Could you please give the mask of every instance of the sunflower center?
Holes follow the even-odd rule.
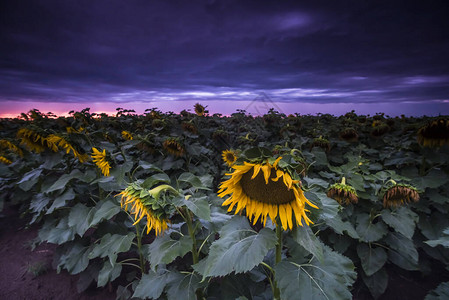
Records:
[[[254,179],[251,179],[254,171],[254,167],[250,170],[242,175],[240,182],[243,192],[253,200],[264,203],[273,204],[284,204],[289,203],[295,200],[295,195],[293,191],[293,188],[289,190],[287,186],[283,182],[282,178],[275,182],[270,179],[276,177],[276,173],[274,169],[271,170],[270,178],[267,185],[262,171],[262,169]]]
[[[231,153],[227,153],[226,156],[227,161],[234,162],[235,158],[233,154]]]

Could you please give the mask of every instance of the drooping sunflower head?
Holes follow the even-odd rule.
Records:
[[[232,150],[225,150],[222,152],[222,156],[223,160],[228,166],[232,166],[236,161],[238,157],[236,151]]]
[[[75,158],[76,158],[81,162],[79,163],[83,163],[89,160],[89,158],[88,154],[83,151],[76,145],[70,141],[66,138],[62,136],[54,134],[52,134],[48,136],[46,140],[48,148],[55,152],[59,151],[60,148],[66,151],[66,154],[72,152]]]
[[[418,143],[425,147],[440,147],[444,145],[449,145],[449,119],[442,118],[434,120],[423,126],[418,130]]]
[[[164,119],[156,118],[158,119],[153,119],[152,122],[152,127],[157,130],[159,131],[164,129],[166,127],[166,123]]]
[[[106,148],[101,152],[93,146],[92,150],[93,154],[91,156],[94,163],[100,168],[101,172],[104,176],[109,176],[110,174],[110,169],[111,167],[107,158]]]
[[[121,132],[123,139],[128,140],[133,140],[133,135],[129,132],[124,130]]]
[[[23,151],[17,146],[13,143],[8,140],[4,139],[1,139],[0,142],[0,148],[2,149],[6,149],[11,151],[15,153],[21,157],[23,157]]]
[[[193,134],[197,134],[198,133],[198,129],[197,128],[192,122],[188,122],[184,121],[183,123],[182,121],[182,129],[187,132],[189,132]]]
[[[419,191],[414,187],[410,185],[401,183],[394,183],[392,186],[385,190],[383,197],[383,206],[386,208],[397,207],[413,202],[419,202]]]
[[[170,205],[164,201],[164,199],[158,196],[164,188],[170,186],[160,186],[150,190],[144,188],[141,181],[137,181],[128,185],[126,189],[119,194],[121,197],[121,207],[134,216],[135,221],[133,225],[135,225],[141,221],[146,216],[147,228],[147,234],[154,229],[156,237],[168,229],[169,217],[169,213]]]
[[[212,135],[212,138],[217,141],[223,141],[221,140],[227,141],[229,138],[229,133],[222,129],[218,129],[214,131]]]
[[[2,155],[0,157],[0,163],[7,165],[11,164],[12,162],[12,161]]]
[[[327,196],[337,201],[340,205],[344,205],[355,204],[358,202],[358,196],[354,187],[350,186],[345,183],[344,177],[341,183],[336,183],[330,186],[327,192]]]
[[[330,144],[329,140],[326,139],[321,136],[319,137],[314,139],[313,144],[312,142],[311,148],[317,147],[323,149],[324,151],[329,152],[331,147]]]
[[[350,142],[354,142],[358,140],[358,134],[356,130],[353,128],[349,127],[340,132],[340,137],[344,140]]]
[[[35,128],[29,128],[25,127],[18,130],[17,135],[18,138],[21,139],[21,144],[25,145],[29,150],[35,152],[35,153],[39,153],[43,152],[46,148],[46,135],[42,132]]]
[[[199,116],[203,116],[205,113],[205,107],[202,105],[198,103],[197,102],[194,106],[195,113]]]
[[[308,211],[305,207],[306,203],[312,207],[319,208],[306,199],[300,186],[300,181],[293,178],[292,172],[287,169],[280,168],[278,164],[282,157],[276,159],[272,158],[257,162],[251,163],[246,161],[242,164],[236,164],[231,167],[235,170],[228,174],[231,178],[221,183],[218,196],[223,198],[227,195],[231,196],[223,202],[222,206],[228,206],[229,213],[235,208],[234,214],[239,214],[244,210],[247,217],[255,223],[260,219],[265,226],[268,216],[274,224],[278,217],[284,230],[291,229],[296,226],[302,226],[302,218],[308,226],[311,222],[306,213]]]
[[[373,121],[375,122],[373,123],[378,122],[378,124],[372,128],[371,133],[372,136],[374,137],[378,137],[382,136],[388,132],[390,131],[390,127],[385,123],[380,121]]]
[[[180,140],[179,138],[168,137],[163,143],[163,146],[164,148],[168,153],[173,155],[177,157],[183,156],[185,154],[185,150],[184,146]]]

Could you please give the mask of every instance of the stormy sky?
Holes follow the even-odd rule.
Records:
[[[300,113],[303,106],[318,105],[328,110],[343,105],[347,108],[368,107],[389,109],[400,114],[403,107],[414,107],[410,113],[419,115],[424,107],[432,114],[449,114],[449,4],[445,1],[259,1],[228,1],[76,0],[39,0],[21,1],[7,0],[0,3],[0,109],[4,111],[30,103],[34,106],[47,103],[83,106],[98,103],[106,110],[138,103],[143,107],[163,103],[214,103],[217,111],[237,102],[249,103],[256,98],[289,105],[289,109]]]

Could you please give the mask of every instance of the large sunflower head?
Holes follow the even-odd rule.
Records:
[[[205,107],[202,105],[198,103],[197,102],[194,106],[195,113],[199,116],[203,116],[205,113]]]
[[[179,138],[168,137],[163,143],[163,146],[166,151],[171,154],[178,157],[182,156],[185,154],[185,150],[184,146],[180,140]]]
[[[95,148],[92,148],[92,153],[93,151],[92,157],[91,155],[93,161],[98,167],[101,171],[104,176],[109,176],[110,174],[110,169],[111,167],[107,158],[106,150],[104,148],[102,152]]]
[[[340,137],[344,140],[350,142],[354,142],[358,140],[358,134],[356,130],[353,128],[349,127],[340,132]]]
[[[327,192],[327,196],[335,200],[340,203],[340,205],[346,204],[347,205],[351,204],[351,203],[355,204],[358,202],[358,198],[355,188],[345,183],[345,179],[344,176],[341,183],[336,183],[330,186]]]
[[[15,153],[21,157],[23,157],[23,151],[17,146],[8,140],[4,139],[1,139],[0,142],[0,148],[3,149],[7,149]]]
[[[12,162],[12,161],[5,157],[4,156],[0,156],[0,163],[7,165],[11,164]]]
[[[197,134],[198,132],[198,130],[195,124],[191,122],[187,122],[186,121],[182,122],[182,129],[187,132],[189,132],[193,134]]]
[[[126,140],[133,140],[133,136],[130,132],[123,130],[121,133],[123,138]]]
[[[425,147],[440,147],[446,144],[449,145],[449,119],[440,118],[440,119],[434,120],[423,126],[418,130],[418,143]]]
[[[48,149],[49,147],[52,151],[56,152],[61,148],[66,151],[67,154],[71,152],[73,153],[74,157],[78,159],[81,163],[83,163],[89,160],[89,157],[86,153],[82,153],[85,151],[78,150],[78,147],[69,141],[65,138],[61,136],[53,134],[51,134],[46,138]]]
[[[154,228],[156,237],[168,229],[170,206],[163,198],[158,195],[166,189],[173,189],[167,185],[162,185],[150,190],[144,188],[141,181],[137,181],[128,185],[126,189],[120,193],[121,197],[121,207],[130,213],[134,215],[135,221],[133,225],[135,225],[141,221],[145,216],[147,223],[147,234]]]
[[[385,208],[392,207],[397,207],[413,202],[419,202],[419,191],[414,187],[410,185],[406,184],[393,182],[393,185],[387,189],[385,191],[383,195],[383,205]]]
[[[231,178],[221,183],[218,196],[223,197],[230,194],[230,197],[223,202],[222,206],[229,206],[227,211],[231,211],[235,208],[234,214],[238,214],[245,210],[247,217],[255,224],[260,218],[264,226],[268,216],[274,224],[278,217],[284,229],[291,229],[296,226],[302,226],[302,218],[308,226],[311,222],[306,213],[308,211],[305,207],[306,203],[312,207],[319,208],[306,199],[300,186],[300,181],[293,178],[294,176],[290,170],[279,167],[279,162],[283,157],[278,157],[277,159],[271,158],[256,162],[248,162],[246,161],[242,164],[236,164],[231,167],[235,170],[228,174]]]
[[[315,147],[321,148],[322,149],[327,152],[329,152],[331,147],[330,144],[329,140],[326,139],[321,136],[319,137],[314,139],[314,140],[311,146],[311,149]]]
[[[25,145],[29,150],[35,152],[35,153],[39,153],[43,152],[46,148],[46,136],[44,132],[42,132],[36,128],[29,128],[25,127],[18,130],[17,135],[18,138],[21,139],[21,144]]]
[[[385,123],[381,121],[375,121],[373,122],[373,127],[371,131],[371,135],[374,137],[379,137],[390,131],[390,127]],[[377,123],[374,127],[374,123],[375,123],[377,122]]]
[[[232,166],[236,161],[238,157],[236,151],[232,150],[225,150],[222,152],[222,156],[223,160],[228,166]]]

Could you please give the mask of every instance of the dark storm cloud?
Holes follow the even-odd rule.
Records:
[[[379,5],[379,1],[314,1],[297,3],[293,1],[217,1],[201,2],[179,1],[13,1],[0,4],[1,30],[0,100],[72,101],[77,102],[100,100],[120,102],[133,100],[176,99],[222,99],[249,100],[262,90],[278,101],[299,101],[319,103],[348,102],[443,101],[449,99],[449,35],[448,8],[443,1],[419,2],[392,1]]]

